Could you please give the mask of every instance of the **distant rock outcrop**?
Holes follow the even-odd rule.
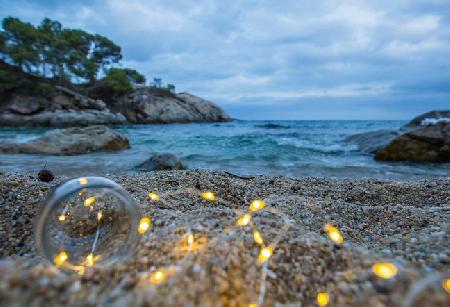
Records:
[[[136,169],[140,171],[152,171],[173,170],[181,170],[185,169],[182,163],[178,159],[175,155],[168,153],[160,153],[152,156],[147,160],[137,166]]]
[[[444,122],[437,123],[437,124],[419,128],[413,131],[400,135],[393,140],[386,146],[376,152],[374,159],[386,161],[400,161],[423,162],[450,162],[450,123]]]
[[[413,130],[427,125],[430,124],[436,123],[440,121],[445,121],[449,122],[450,120],[450,110],[434,110],[436,111],[431,111],[423,114],[416,117],[412,120],[402,127],[402,130]]]
[[[399,132],[392,130],[377,130],[379,131],[374,131],[356,134],[348,137],[344,139],[344,142],[358,145],[358,151],[369,154],[374,153],[386,145],[397,136],[399,135]]]
[[[60,155],[75,155],[101,151],[115,151],[130,148],[128,139],[119,133],[111,129],[104,126],[92,126],[90,127],[78,128],[58,129],[52,130],[47,132],[41,136],[23,143],[8,143],[0,145],[0,152],[11,153],[26,153],[37,154]]]
[[[115,114],[111,112],[103,101],[92,99],[60,86],[55,86],[55,92],[49,97],[26,96],[24,95],[12,96],[6,103],[2,103],[2,107],[0,110],[0,126],[53,126],[57,127],[86,126],[104,124],[122,124],[126,123],[125,117],[121,114]]]
[[[208,101],[196,96],[186,93],[174,94],[151,88],[145,87],[138,88],[126,94],[113,104],[112,109],[123,114],[129,122],[142,124],[155,123],[175,123],[198,122],[217,122],[230,121],[230,117],[218,106],[212,102]]]

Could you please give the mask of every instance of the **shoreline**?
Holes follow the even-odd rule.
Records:
[[[380,123],[369,122],[363,125],[347,122],[343,126],[334,122],[328,122],[318,125],[292,121],[282,126],[280,121],[267,126],[267,122],[243,121],[238,123],[214,124],[190,124],[188,131],[182,125],[115,127],[115,131],[127,137],[131,145],[130,149],[114,152],[100,152],[70,156],[68,164],[68,157],[37,154],[10,154],[0,153],[0,168],[5,171],[14,172],[38,172],[46,161],[55,174],[86,175],[86,170],[101,174],[131,171],[154,154],[167,152],[173,154],[189,169],[203,169],[222,170],[244,175],[263,174],[274,174],[294,177],[361,178],[415,179],[425,177],[450,178],[448,170],[450,164],[395,162],[382,162],[374,160],[372,154],[364,154],[357,150],[356,145],[345,142],[345,138],[354,134],[381,129]],[[43,131],[25,130],[17,131],[0,129],[0,144],[14,138],[19,142],[42,136]],[[391,123],[393,129],[400,127],[399,123]]]
[[[295,221],[275,248],[266,287],[265,304],[282,303],[312,304],[318,291],[328,291],[333,305],[399,305],[404,301],[413,285],[430,274],[449,274],[449,255],[450,179],[423,179],[404,182],[378,179],[348,180],[313,178],[295,178],[262,175],[243,179],[221,172],[190,170],[105,176],[120,184],[134,197],[143,214],[152,215],[154,226],[152,232],[143,237],[132,259],[106,268],[94,269],[82,277],[60,274],[43,263],[35,251],[32,224],[38,204],[50,189],[67,178],[61,176],[49,184],[37,181],[36,174],[0,173],[0,187],[1,237],[6,238],[0,261],[0,303],[72,304],[82,302],[89,304],[168,304],[168,299],[173,304],[245,304],[253,302],[258,295],[261,269],[255,262],[258,249],[251,239],[251,233],[242,229],[236,229],[219,244],[213,243],[224,227],[235,220],[246,208],[252,199],[264,199],[275,209]],[[191,255],[180,271],[170,277],[170,282],[155,286],[145,283],[145,274],[159,267],[175,265],[173,250],[179,232],[188,225],[209,243]],[[382,282],[371,274],[370,267],[374,261],[394,261],[399,269],[398,277]],[[259,221],[269,238],[280,231],[280,218],[270,214],[262,214]],[[338,247],[326,238],[323,228],[325,222],[338,226],[345,239],[344,245]],[[190,190],[211,190],[225,201],[212,204],[202,199]],[[147,195],[150,190],[165,196],[157,206],[148,205]],[[437,303],[427,297],[430,307]]]

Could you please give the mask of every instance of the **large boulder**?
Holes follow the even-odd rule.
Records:
[[[130,146],[128,139],[119,133],[105,126],[89,126],[91,127],[79,128],[57,129],[49,131],[41,136],[26,142],[18,143],[8,143],[0,145],[0,152],[11,153],[26,153],[37,154],[60,155],[75,155],[101,151],[116,151],[129,148]]]
[[[34,114],[38,112],[43,108],[43,104],[45,103],[45,99],[38,97],[29,96],[29,97],[18,96],[12,98],[7,110],[9,111],[13,114],[23,115],[27,115]]]
[[[112,105],[112,109],[116,112],[123,113],[129,122],[136,123],[174,123],[197,122],[218,122],[229,121],[230,117],[218,106],[212,102],[203,99],[187,93],[175,94],[159,89],[155,89],[147,87],[136,88],[120,98]]]
[[[99,110],[103,111],[107,109],[107,107],[105,103],[101,100],[92,99],[88,97],[67,88],[60,86],[56,86],[56,88],[61,94],[65,94],[65,97],[71,97],[75,100],[75,104],[77,108],[82,109],[92,109]]]
[[[392,130],[378,130],[374,131],[356,134],[349,136],[344,139],[344,142],[358,145],[358,151],[369,154],[374,153],[386,145],[391,141],[397,136],[399,135],[399,132]]]
[[[386,146],[376,152],[374,159],[386,161],[400,161],[423,162],[437,162],[441,163],[446,162],[450,162],[450,123],[444,122],[440,122],[435,125],[430,125],[404,134],[397,137]]]
[[[431,124],[435,124],[440,121],[443,121],[450,122],[450,110],[438,110],[434,111],[431,111],[423,114],[416,117],[412,120],[402,127],[402,130],[406,130],[408,131],[412,130]]]
[[[13,96],[7,101],[3,103],[0,112],[0,126],[51,126],[60,127],[83,126],[110,124],[123,124],[127,123],[126,118],[120,113],[112,113],[103,101],[89,98],[64,87],[56,86],[53,94],[48,97],[41,97],[21,95]]]
[[[173,170],[181,170],[185,169],[182,163],[178,159],[175,155],[168,153],[159,153],[152,156],[147,160],[137,166],[136,169],[140,171],[152,171]]]

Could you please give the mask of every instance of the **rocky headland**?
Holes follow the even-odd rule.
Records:
[[[219,122],[230,121],[230,117],[216,104],[188,93],[174,94],[160,91],[150,88],[135,88],[114,101],[106,103],[99,99],[92,99],[73,90],[57,85],[53,94],[48,97],[38,96],[14,95],[0,103],[0,126],[46,126],[63,127],[101,125],[135,124],[174,123],[203,122]]]
[[[221,122],[230,121],[230,118],[219,106],[212,102],[193,95],[188,93],[175,94],[170,92],[153,89],[149,87],[141,87],[133,90],[120,97],[112,103],[111,109],[116,112],[124,115],[129,123],[138,124],[167,123],[209,122]]]
[[[134,85],[131,89],[123,93],[119,93],[110,85],[101,80],[90,84],[75,84],[65,81],[61,85],[59,81],[41,77],[22,72],[17,68],[0,61],[0,76],[5,78],[4,83],[0,78],[0,126],[39,126],[66,127],[100,125],[144,124],[165,123],[214,122],[231,121],[230,117],[216,104],[212,102],[188,93],[176,93],[168,89],[151,86]]]

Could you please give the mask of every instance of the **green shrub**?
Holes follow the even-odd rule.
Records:
[[[13,93],[15,94],[30,95],[43,96],[48,97],[52,96],[55,90],[53,86],[49,83],[44,81],[34,80],[31,78],[26,78],[20,73],[12,71],[7,70],[0,68],[0,97],[5,97]]]
[[[127,74],[125,70],[119,69],[114,69],[109,69],[108,73],[104,79],[104,83],[112,89],[116,95],[120,95],[123,94],[132,89],[132,85],[129,79]]]

